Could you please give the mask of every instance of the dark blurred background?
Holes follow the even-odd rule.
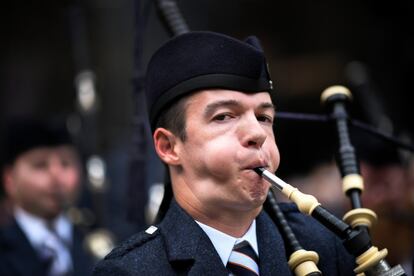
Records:
[[[84,205],[94,212],[94,225],[107,228],[120,240],[146,225],[144,210],[148,198],[147,193],[152,184],[164,181],[162,167],[154,156],[146,119],[141,87],[146,65],[151,55],[170,36],[161,23],[153,1],[126,0],[42,1],[16,1],[3,2],[1,10],[0,77],[0,114],[1,122],[12,116],[49,117],[68,117],[68,125],[80,144],[86,167]],[[338,1],[182,0],[177,2],[191,30],[211,30],[231,35],[241,39],[252,34],[259,37],[270,64],[270,69],[277,93],[277,111],[325,114],[318,97],[327,86],[338,84],[350,87],[355,99],[349,110],[352,116],[396,137],[410,141],[414,133],[413,93],[410,83],[414,61],[414,8],[410,1],[381,2],[377,1]],[[280,119],[275,125],[276,137],[281,153],[280,175],[287,178],[310,172],[315,166],[332,159],[335,137],[322,122],[293,122]]]

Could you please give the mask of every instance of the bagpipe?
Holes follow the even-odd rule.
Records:
[[[296,188],[288,184],[269,171],[263,168],[255,168],[256,172],[272,185],[264,206],[281,232],[290,255],[288,263],[292,271],[297,275],[322,275],[317,266],[319,257],[316,252],[308,251],[302,247],[288,223],[276,200],[276,193],[279,191],[296,204],[301,212],[311,216],[342,240],[344,246],[348,252],[356,258],[356,267],[353,271],[359,275],[406,275],[401,265],[391,267],[386,260],[388,249],[380,249],[373,245],[370,235],[370,229],[377,219],[377,215],[371,210],[362,206],[361,195],[364,189],[364,180],[360,173],[356,151],[351,142],[348,126],[350,122],[346,106],[352,100],[352,95],[346,87],[340,86],[332,86],[323,91],[320,101],[325,105],[329,116],[323,116],[313,119],[326,121],[335,125],[338,141],[338,164],[342,177],[343,192],[350,200],[352,209],[346,213],[341,220],[322,206],[314,196],[302,193]],[[157,0],[156,4],[161,18],[171,35],[176,36],[190,31],[175,1],[171,0]],[[377,134],[386,140],[391,140],[397,145],[413,151],[413,147],[385,135],[377,132],[368,126],[359,124],[359,127],[363,128],[369,132]],[[295,117],[313,118],[304,114],[285,113],[287,117]],[[161,211],[168,204],[164,201],[160,207]]]

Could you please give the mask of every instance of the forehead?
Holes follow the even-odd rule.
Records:
[[[239,91],[220,89],[209,89],[199,91],[191,95],[188,100],[188,104],[201,108],[215,102],[219,102],[223,101],[232,100],[236,101],[243,105],[251,107],[256,107],[261,105],[265,103],[272,104],[272,101],[269,93],[264,91],[264,92],[247,93]]]

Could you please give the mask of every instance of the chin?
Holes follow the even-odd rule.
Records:
[[[258,201],[263,203],[266,199],[268,192],[269,188],[268,185],[267,185],[262,182],[258,184],[253,186],[250,190],[250,197],[251,197],[253,201]]]
[[[261,206],[265,201],[267,197],[267,190],[261,189],[252,189],[248,195],[248,201],[250,206],[254,208]]]
[[[262,194],[258,195],[254,195],[253,194],[252,199],[251,201],[253,205],[257,206],[257,207],[262,205],[265,201],[267,197],[267,194]]]
[[[60,213],[52,210],[45,210],[41,211],[39,210],[36,212],[32,212],[36,215],[44,219],[48,220],[52,220],[56,218]]]
[[[60,214],[62,211],[62,209],[60,205],[56,205],[52,206],[49,206],[49,208],[43,210],[43,217],[49,219],[53,219],[60,215]]]

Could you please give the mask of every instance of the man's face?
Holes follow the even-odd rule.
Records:
[[[239,92],[219,89],[221,90],[206,90],[196,93],[188,98],[186,112],[186,128],[187,140],[178,142],[178,154],[181,161],[182,171],[186,183],[190,188],[192,194],[201,205],[234,209],[240,211],[260,207],[265,200],[270,185],[256,174],[252,169],[256,167],[266,167],[271,171],[275,171],[279,164],[279,153],[276,145],[273,131],[274,107],[267,92],[248,94]]]
[[[8,194],[14,203],[31,213],[47,219],[51,219],[57,216],[64,208],[75,200],[80,182],[80,167],[78,157],[74,149],[69,146],[59,146],[57,147],[41,147],[33,149],[22,154],[16,159],[13,165],[5,170],[5,187]]]

